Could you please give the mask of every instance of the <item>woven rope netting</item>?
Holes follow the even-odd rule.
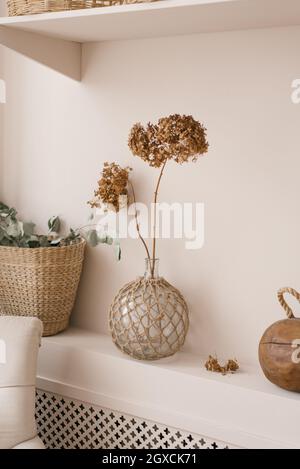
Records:
[[[175,354],[184,344],[189,325],[188,310],[186,303],[181,293],[161,277],[153,279],[141,278],[124,286],[117,295],[111,307],[109,322],[113,340],[118,347],[125,353],[137,359],[144,360],[155,360]]]

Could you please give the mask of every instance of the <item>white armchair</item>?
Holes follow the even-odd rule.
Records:
[[[44,449],[43,444],[37,435],[35,416],[35,389],[37,358],[42,332],[42,325],[41,321],[35,318],[11,317],[4,316],[0,318],[0,449]]]

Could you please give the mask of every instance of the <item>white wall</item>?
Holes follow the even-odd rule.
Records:
[[[0,101],[0,175],[2,172],[2,167],[3,145],[3,139],[4,119],[3,121],[4,115],[4,108]],[[2,47],[0,47],[0,79],[3,79],[4,73],[4,61],[3,52],[4,52]],[[5,3],[0,1],[0,16],[3,16],[5,13]],[[1,200],[2,192],[2,185],[0,182],[0,198]]]
[[[82,225],[88,213],[86,202],[91,196],[104,161],[115,161],[133,166],[138,199],[148,201],[157,173],[132,156],[127,147],[127,135],[131,125],[137,121],[145,122],[174,112],[192,114],[206,124],[211,147],[208,155],[196,165],[177,166],[171,163],[161,188],[161,200],[184,202],[206,202],[206,239],[204,248],[199,251],[185,251],[183,241],[164,241],[160,242],[161,273],[181,290],[190,305],[191,327],[186,348],[203,355],[216,352],[227,358],[232,355],[243,361],[256,362],[257,344],[264,328],[284,316],[275,298],[277,288],[287,285],[300,289],[299,237],[299,137],[300,107],[291,103],[291,81],[300,76],[299,50],[300,28],[290,28],[214,34],[85,45],[83,49],[83,82],[77,83],[6,49],[4,55],[8,102],[5,107],[4,148],[2,159],[0,186],[5,202],[16,206],[24,217],[38,221],[43,228],[49,215],[59,214],[74,227]],[[109,248],[89,249],[73,321],[77,325],[96,331],[106,331],[109,306],[114,295],[123,284],[143,272],[144,253],[138,241],[125,241],[123,245],[123,261],[117,265]]]

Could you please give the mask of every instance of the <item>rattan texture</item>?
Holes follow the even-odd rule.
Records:
[[[7,0],[7,3],[9,16],[17,16],[37,14],[49,12],[57,12],[69,10],[75,10],[102,7],[140,3],[149,3],[157,0]]]
[[[38,248],[34,249],[13,247],[0,247],[0,315],[19,316],[34,316],[42,320],[44,327],[43,336],[53,335],[67,328],[75,300],[83,265],[85,247],[86,241],[82,240],[74,244],[62,247]]]
[[[114,342],[120,350],[136,359],[143,360],[156,360],[173,355],[183,347],[189,326],[189,320],[188,307],[181,293],[163,278],[159,277],[153,279],[141,278],[126,285],[121,289],[115,298],[111,307],[109,323],[112,336]]]

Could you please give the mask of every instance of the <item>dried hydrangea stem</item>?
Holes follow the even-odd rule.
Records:
[[[129,184],[131,188],[134,204],[135,210],[135,214],[136,226],[138,234],[139,237],[145,248],[150,265],[151,263],[151,259],[149,250],[147,245],[144,239],[141,234],[140,230],[140,226],[138,220],[138,216],[136,206],[136,199],[134,187],[131,181],[129,181]]]
[[[156,236],[157,208],[158,194],[161,181],[167,161],[166,159],[161,169],[156,188],[154,195],[154,212],[153,233],[153,240],[152,255],[151,276],[154,277],[155,268],[156,260],[156,240],[157,240]]]

